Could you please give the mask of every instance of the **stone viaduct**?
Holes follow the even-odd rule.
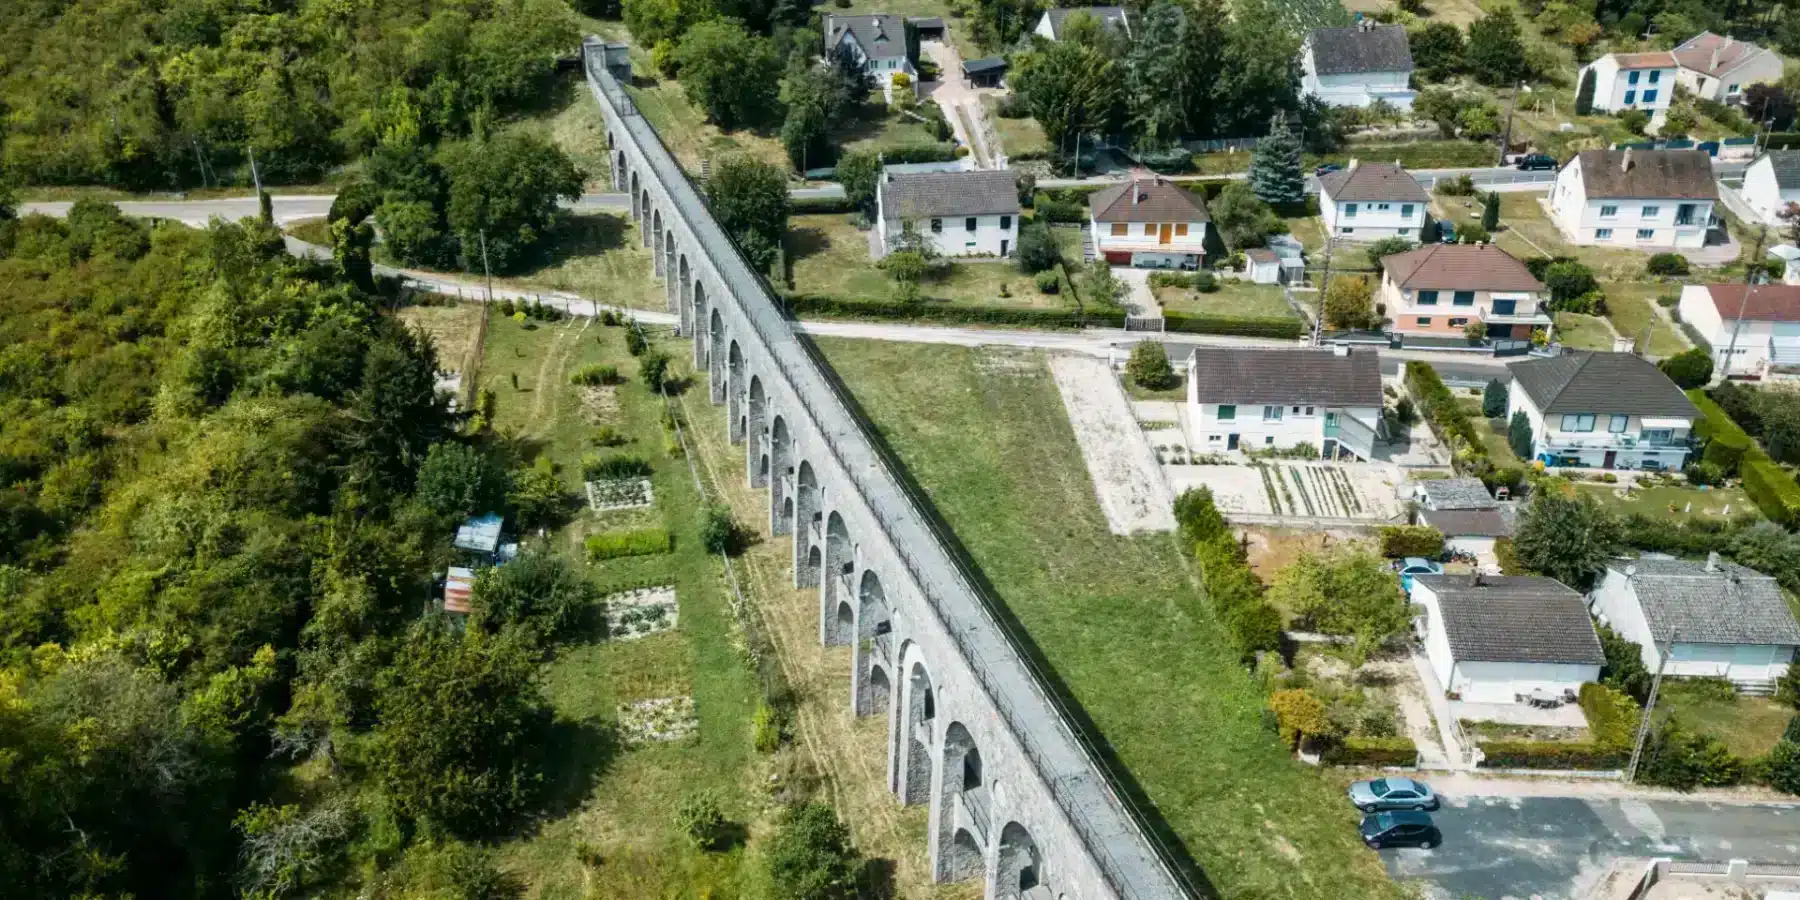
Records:
[[[938,881],[985,880],[985,898],[1159,900],[1196,896],[1121,798],[1049,693],[868,439],[808,348],[801,344],[762,283],[712,216],[703,199],[620,85],[631,77],[625,46],[589,38],[582,49],[586,76],[605,117],[614,186],[630,195],[631,208],[684,334],[692,337],[695,368],[707,372],[711,402],[725,407],[731,441],[745,445],[750,484],[769,491],[771,531],[792,536],[795,584],[818,590],[820,641],[853,647],[848,714],[887,716],[887,787],[899,803],[929,805],[930,864]]]

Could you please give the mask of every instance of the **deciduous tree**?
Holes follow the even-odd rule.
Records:
[[[1509,86],[1528,75],[1529,71],[1518,24],[1510,7],[1500,7],[1470,24],[1467,51],[1469,68],[1478,80],[1487,85]]]
[[[768,269],[785,235],[787,227],[788,199],[786,176],[779,168],[747,154],[734,154],[716,161],[707,186],[711,208],[719,223],[738,243],[753,267],[759,271]]]
[[[1284,230],[1283,220],[1254,191],[1250,185],[1242,181],[1227,182],[1210,205],[1211,224],[1231,251],[1265,246],[1270,235]]]
[[[1553,488],[1538,491],[1534,501],[1521,517],[1514,540],[1514,547],[1520,562],[1532,570],[1551,577],[1579,590],[1586,590],[1620,546],[1622,532],[1618,519],[1590,498],[1570,495]]]
[[[726,130],[772,122],[779,111],[779,89],[783,64],[775,44],[768,38],[751,33],[736,21],[716,19],[694,25],[681,35],[674,59],[680,68],[682,87],[693,103],[706,111],[708,119]]]

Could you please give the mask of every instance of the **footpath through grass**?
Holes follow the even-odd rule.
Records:
[[[1238,664],[1225,632],[1203,604],[1193,567],[1173,536],[1117,538],[1107,528],[1057,390],[1040,354],[1000,358],[990,350],[822,339],[824,352],[1053,668],[1223,897],[1362,899],[1402,895],[1356,836],[1357,818],[1337,788],[1293,759],[1263,723],[1263,694]]]

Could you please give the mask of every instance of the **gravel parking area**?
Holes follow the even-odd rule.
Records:
[[[1090,357],[1058,355],[1048,361],[1111,532],[1122,535],[1148,531],[1172,531],[1175,527],[1169,485],[1163,480],[1155,454],[1139,428],[1129,402],[1106,361]]]

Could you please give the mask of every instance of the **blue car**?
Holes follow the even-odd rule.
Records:
[[[1439,845],[1443,837],[1427,813],[1414,811],[1375,812],[1364,816],[1360,826],[1360,834],[1366,845],[1372,849],[1380,849],[1390,847],[1419,847],[1430,849]]]
[[[1403,810],[1438,810],[1442,801],[1427,784],[1409,778],[1399,777],[1388,777],[1374,780],[1358,781],[1349,786],[1348,794],[1354,805],[1363,812],[1373,812]]]

